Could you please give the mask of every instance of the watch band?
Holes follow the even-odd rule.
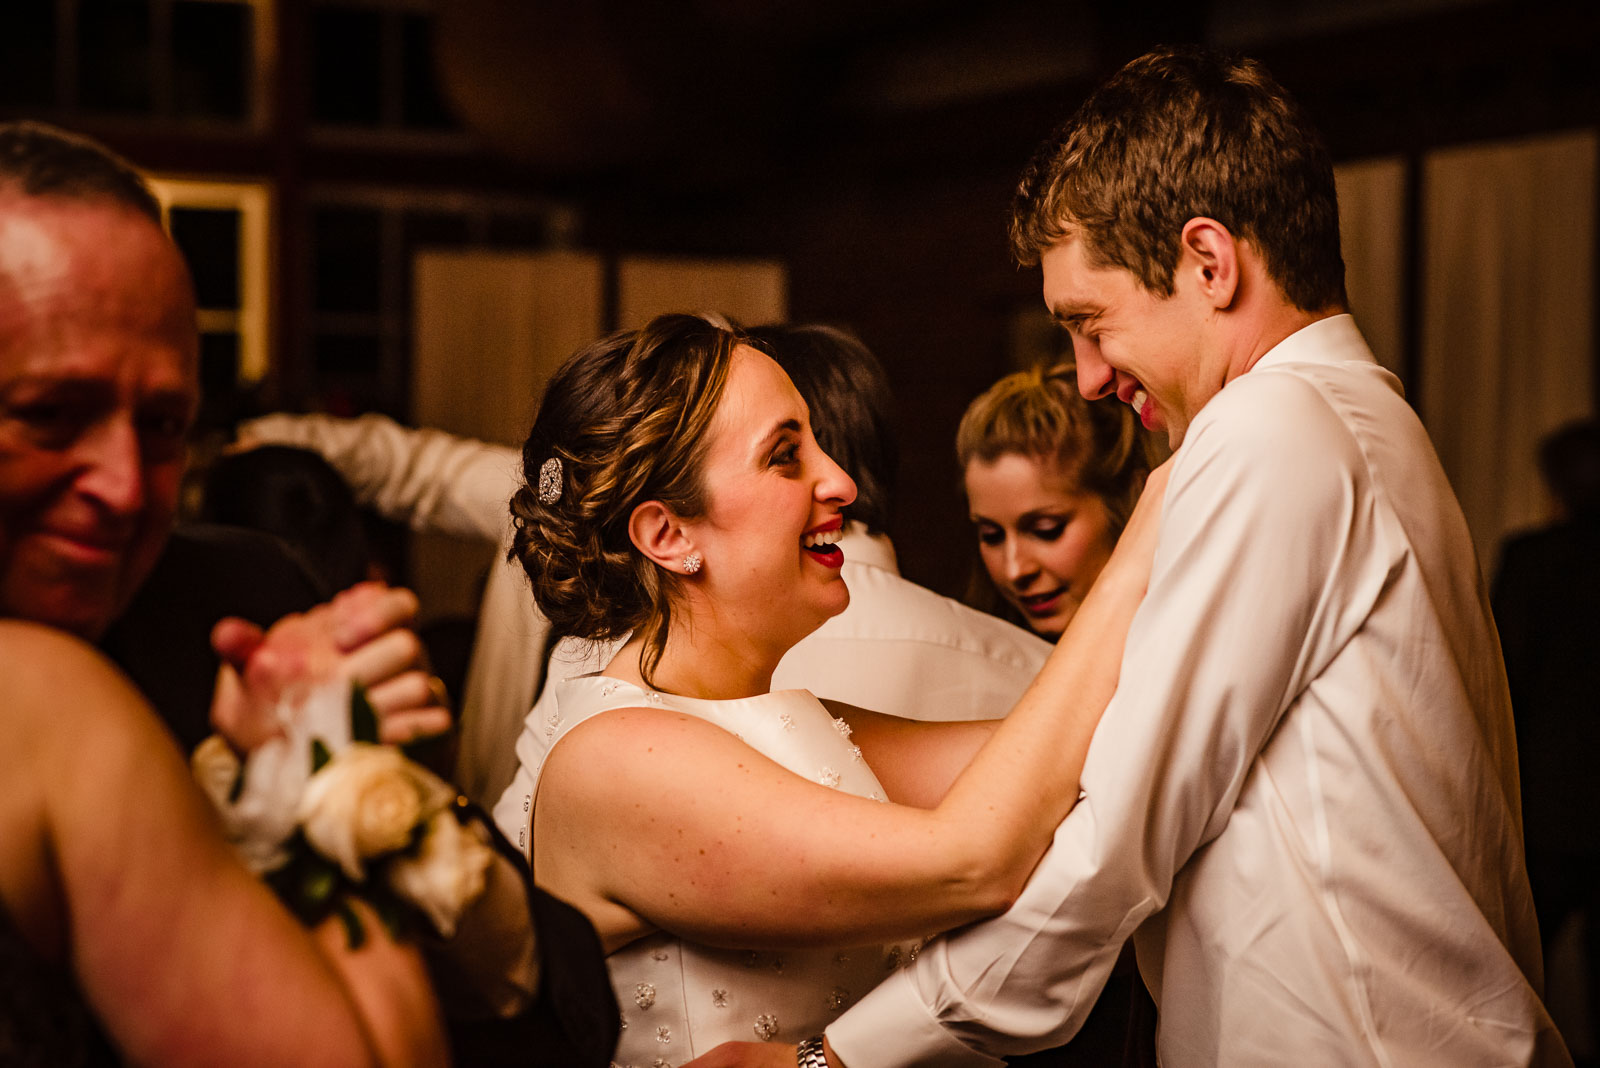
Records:
[[[796,1055],[798,1068],[828,1068],[828,1064],[824,1050],[824,1042],[821,1034],[805,1039],[797,1045]]]

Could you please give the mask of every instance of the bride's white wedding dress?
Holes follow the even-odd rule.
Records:
[[[660,932],[625,946],[607,959],[622,1015],[622,1030],[615,1063],[626,1068],[673,1068],[728,1040],[797,1042],[818,1032],[895,968],[915,956],[916,943],[846,948],[813,948],[770,951],[716,949]],[[543,726],[543,750],[532,772],[534,798],[542,765],[552,747],[577,724],[608,710],[630,707],[661,707],[696,716],[728,731],[783,767],[823,785],[882,801],[884,790],[849,738],[848,724],[833,717],[807,690],[789,690],[725,702],[685,698],[598,675],[584,675],[557,683],[556,704]],[[662,779],[692,777],[692,769],[662,767]]]

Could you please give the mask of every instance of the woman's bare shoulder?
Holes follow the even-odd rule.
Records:
[[[604,779],[626,775],[629,771],[654,765],[682,770],[682,760],[701,755],[708,756],[748,747],[734,734],[693,714],[669,708],[652,706],[628,706],[594,714],[571,728],[549,752],[541,782],[566,778],[575,772]]]
[[[82,640],[56,628],[25,620],[8,618],[0,620],[0,656],[10,661],[32,654],[66,655],[71,651],[82,653],[92,653],[92,647]]]
[[[101,653],[82,639],[55,628],[22,620],[0,619],[0,691],[11,714],[36,706],[58,717],[99,697],[128,699],[136,693],[118,669]]]

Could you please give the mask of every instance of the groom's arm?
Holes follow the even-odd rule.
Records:
[[[1176,874],[1198,848],[1222,832],[1256,756],[1290,702],[1347,630],[1359,624],[1373,552],[1358,513],[1365,494],[1341,431],[1294,389],[1240,380],[1223,410],[1196,424],[1175,463],[1150,590],[1129,635],[1118,691],[1095,736],[1082,777],[1085,796],[1064,823],[1019,900],[1006,914],[933,942],[911,967],[894,974],[827,1030],[834,1063],[852,1068],[891,1068],[902,1065],[999,1065],[999,1058],[1059,1044],[1072,1037],[1093,1005],[1127,937],[1169,899]]]

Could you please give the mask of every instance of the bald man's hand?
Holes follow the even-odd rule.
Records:
[[[442,685],[428,672],[423,648],[412,628],[419,602],[411,591],[368,581],[354,586],[308,612],[286,616],[266,631],[240,618],[223,619],[212,631],[212,644],[222,661],[212,706],[211,723],[238,751],[249,752],[280,730],[272,715],[283,696],[309,690],[316,684],[342,675],[364,686],[379,723],[380,741],[397,744],[447,733],[453,720]]]

